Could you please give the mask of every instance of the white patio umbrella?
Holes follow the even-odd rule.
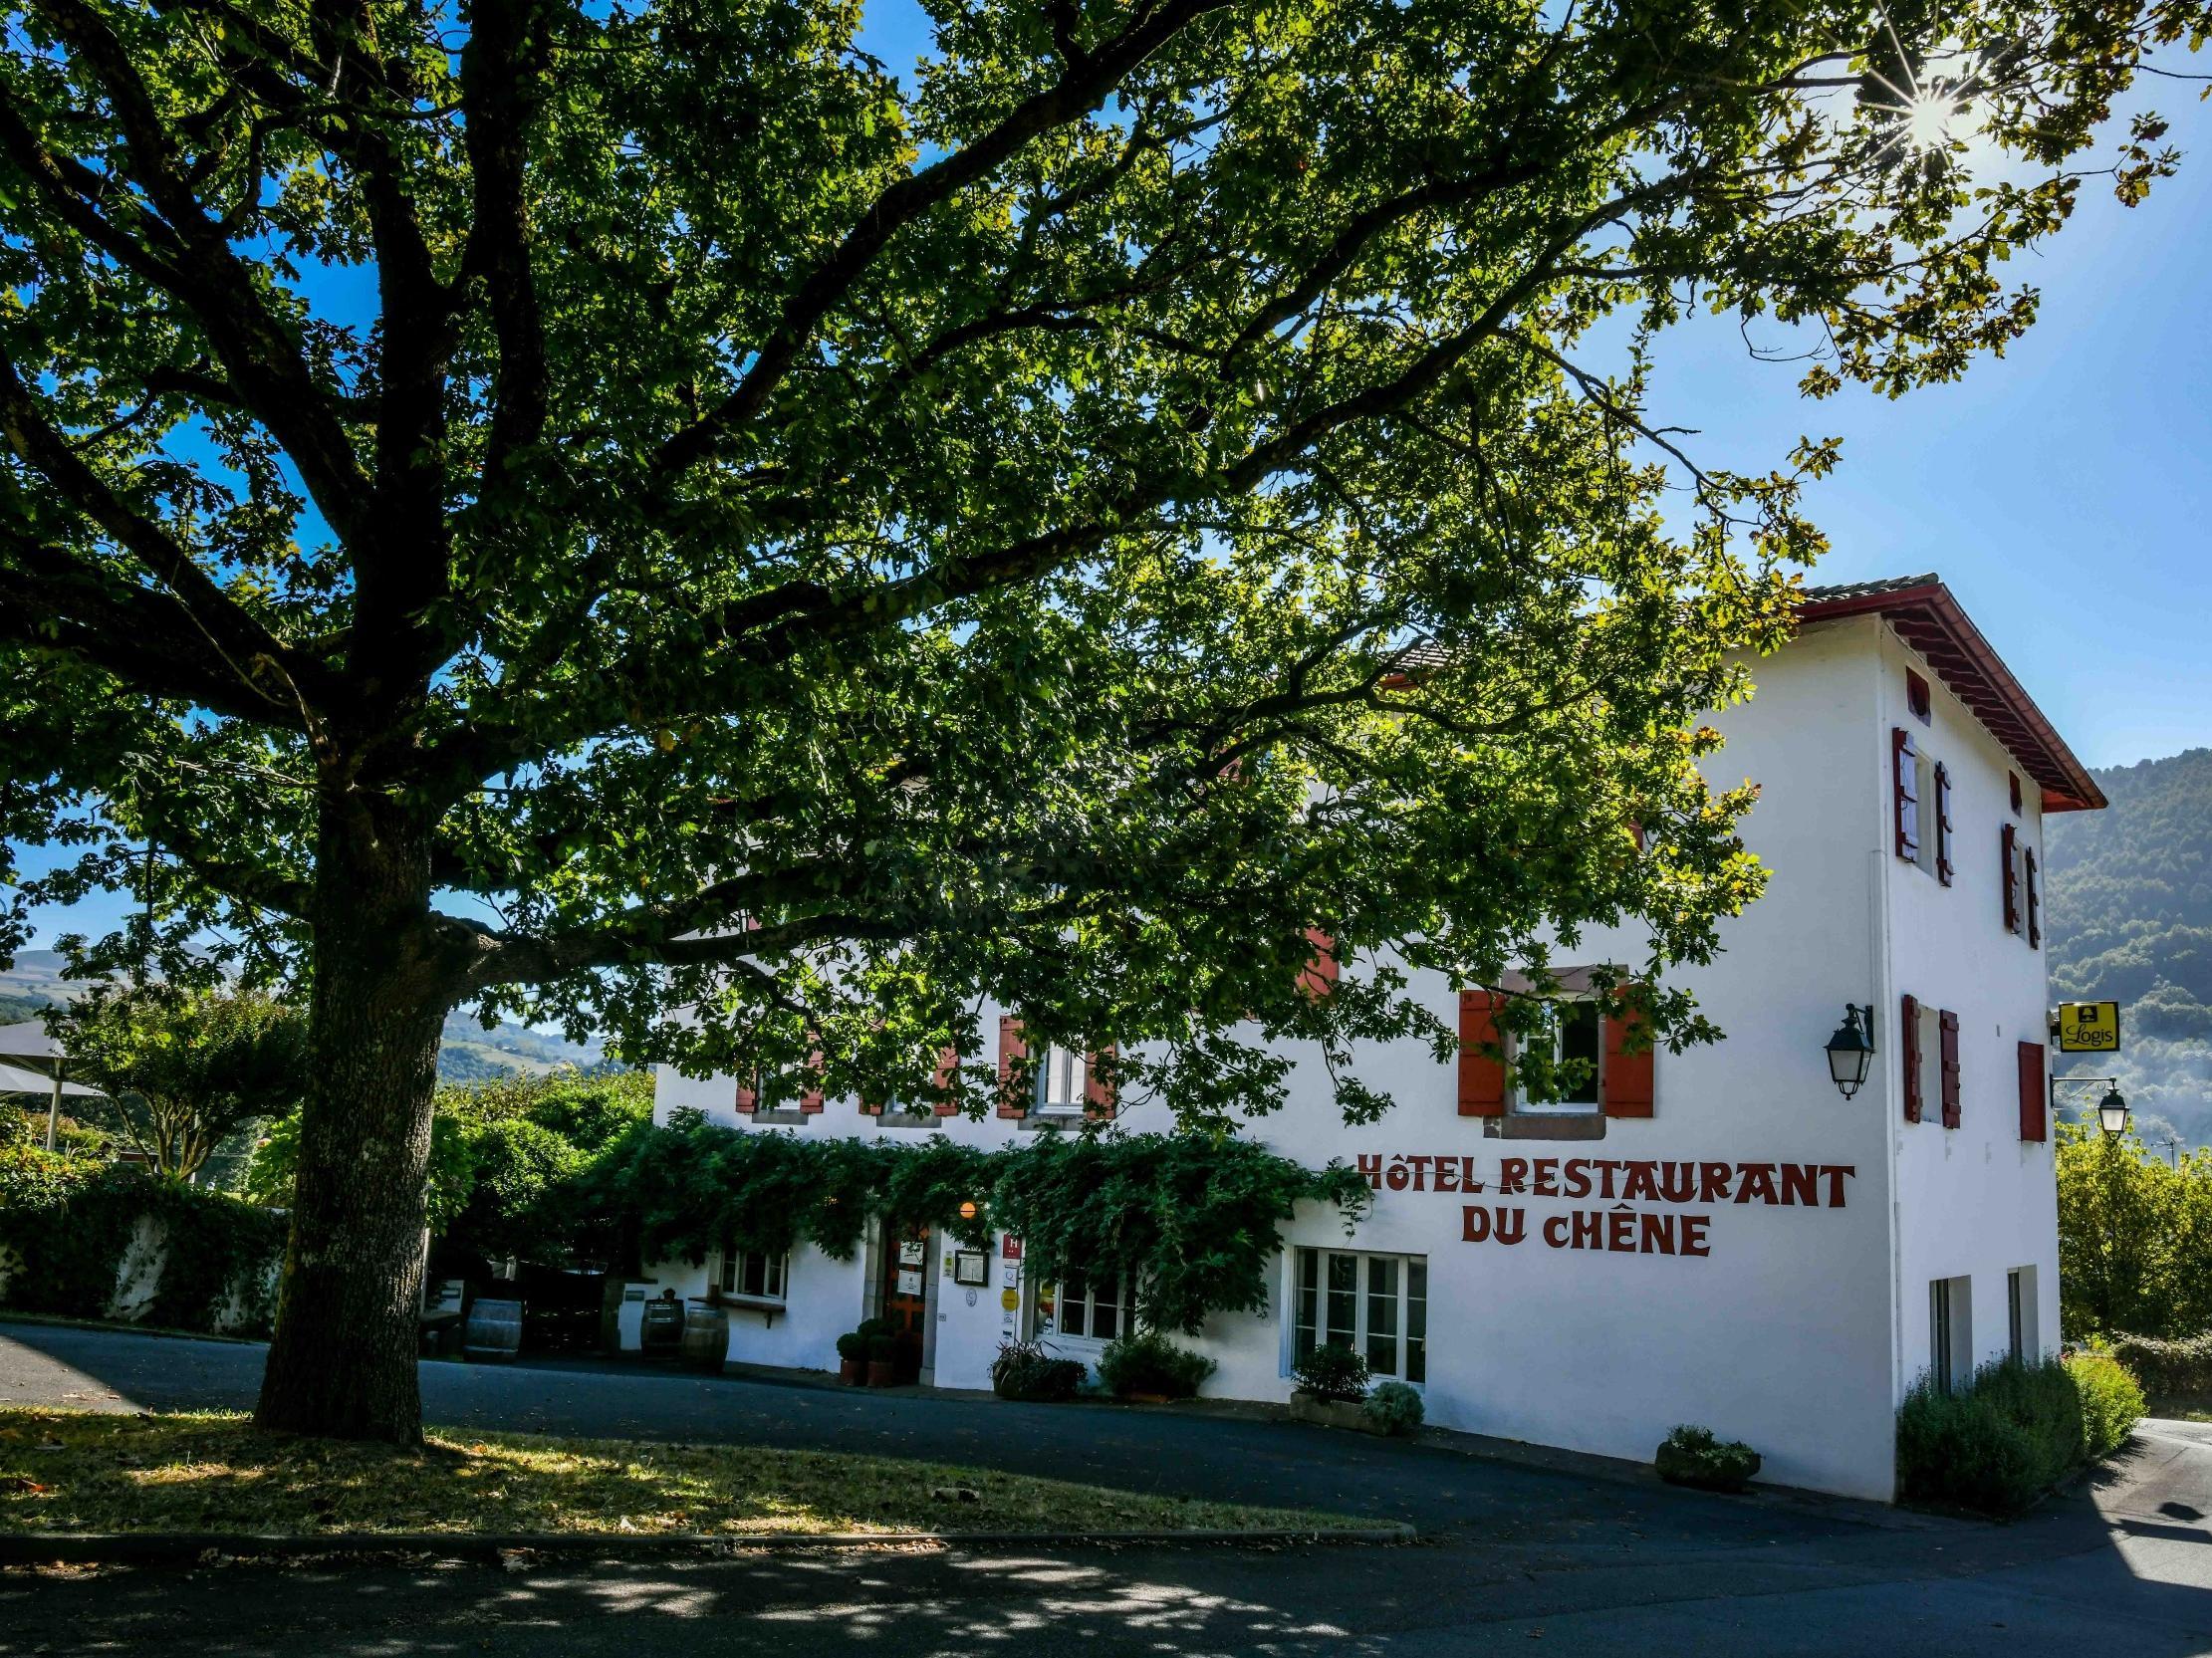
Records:
[[[97,1095],[97,1090],[65,1080],[66,1056],[57,1042],[48,1033],[43,1022],[35,1020],[0,1027],[0,1070],[10,1078],[0,1092],[46,1092],[48,1099],[46,1149],[52,1151],[56,1146],[61,1099],[66,1094]],[[15,1076],[28,1079],[32,1086],[22,1087],[14,1081]]]

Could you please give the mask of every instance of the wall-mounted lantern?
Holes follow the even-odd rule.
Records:
[[[2117,1078],[2109,1076],[2056,1076],[2050,1077],[2050,1091],[2055,1114],[2064,1105],[2063,1095],[2071,1094],[2075,1099],[2086,1103],[2089,1090],[2100,1083],[2106,1089],[2094,1107],[2098,1127],[2106,1139],[2115,1139],[2127,1130],[2130,1112],[2128,1103],[2117,1087]]]
[[[978,1213],[978,1206],[973,1200],[961,1202],[958,1211],[960,1218],[964,1220],[974,1220]]]
[[[1865,1080],[1874,1051],[1873,1007],[1846,1004],[1844,1020],[1829,1040],[1826,1049],[1832,1078],[1844,1098],[1853,1097]]]

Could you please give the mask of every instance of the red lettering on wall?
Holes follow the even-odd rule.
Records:
[[[1676,1253],[1676,1215],[1646,1213],[1641,1216],[1639,1248],[1643,1254],[1660,1253],[1671,1255]]]
[[[1463,1206],[1463,1241],[1478,1243],[1486,1241],[1490,1237],[1491,1223],[1489,1211],[1481,1205]]]
[[[1821,1171],[1828,1183],[1828,1207],[1839,1208],[1845,1207],[1843,1180],[1855,1175],[1855,1166],[1823,1165]]]
[[[1501,1207],[1496,1212],[1495,1233],[1498,1242],[1505,1245],[1517,1245],[1526,1239],[1526,1213],[1518,1207]]]
[[[1658,1202],[1660,1197],[1656,1179],[1657,1163],[1652,1160],[1634,1160],[1624,1163],[1626,1178],[1623,1189],[1623,1196],[1627,1201]]]
[[[1525,1191],[1528,1166],[1527,1158],[1501,1158],[1500,1165],[1499,1189],[1502,1194],[1517,1195]]]
[[[1623,1207],[1607,1212],[1605,1216],[1605,1246],[1608,1251],[1625,1252],[1632,1250],[1636,1215]]]
[[[1783,1206],[1796,1206],[1819,1207],[1817,1188],[1818,1165],[1786,1163],[1781,1166],[1782,1200]]]
[[[1559,1194],[1557,1178],[1559,1159],[1547,1157],[1535,1159],[1533,1166],[1533,1193],[1540,1196],[1555,1196]]]
[[[1756,1199],[1770,1206],[1777,1205],[1780,1200],[1775,1181],[1776,1165],[1771,1163],[1745,1163],[1740,1166],[1741,1182],[1734,1200],[1738,1204],[1750,1203]]]
[[[1437,1156],[1434,1161],[1434,1189],[1440,1193],[1459,1191],[1459,1160],[1448,1156]]]
[[[1588,1196],[1592,1188],[1589,1172],[1589,1158],[1570,1158],[1564,1164],[1565,1186],[1565,1195],[1573,1199]]]
[[[1559,1215],[1546,1217],[1542,1227],[1542,1232],[1545,1243],[1551,1248],[1558,1249],[1567,1247],[1567,1217]]]
[[[1667,1162],[1661,1165],[1661,1190],[1665,1200],[1677,1203],[1686,1203],[1692,1200],[1696,1191],[1696,1166],[1690,1162]]]
[[[1380,1154],[1370,1154],[1362,1153],[1355,1156],[1355,1168],[1357,1173],[1367,1179],[1372,1189],[1381,1190],[1381,1185],[1383,1160]]]
[[[1700,1181],[1699,1200],[1705,1203],[1725,1201],[1728,1197],[1733,1171],[1731,1164],[1719,1162],[1704,1162],[1699,1165]]]
[[[1681,1254],[1685,1256],[1706,1257],[1710,1255],[1710,1248],[1706,1240],[1710,1217],[1702,1215],[1686,1215],[1681,1218]]]

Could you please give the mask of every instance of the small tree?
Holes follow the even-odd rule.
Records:
[[[308,1034],[306,1016],[265,994],[142,988],[96,991],[51,1020],[54,1033],[70,1055],[72,1076],[100,1087],[112,1101],[111,1115],[125,1137],[164,1175],[184,1181],[195,1175],[225,1138],[256,1118],[280,1115],[295,1108],[308,1086]]]

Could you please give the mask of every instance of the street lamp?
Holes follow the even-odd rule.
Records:
[[[2130,1107],[2115,1085],[2107,1090],[2098,1103],[2097,1114],[2101,1131],[2108,1138],[2115,1138],[2126,1130]]]
[[[1832,1078],[1844,1098],[1852,1097],[1864,1082],[1874,1051],[1872,1007],[1846,1004],[1844,1020],[1827,1043],[1826,1050]]]
[[[2055,1114],[2063,1105],[2065,1095],[2082,1102],[2086,1114],[2088,1094],[2098,1083],[2104,1084],[2105,1090],[2094,1107],[2098,1125],[2106,1140],[2115,1139],[2127,1130],[2130,1107],[2118,1089],[2116,1076],[2057,1076],[2049,1078],[2050,1095]]]

